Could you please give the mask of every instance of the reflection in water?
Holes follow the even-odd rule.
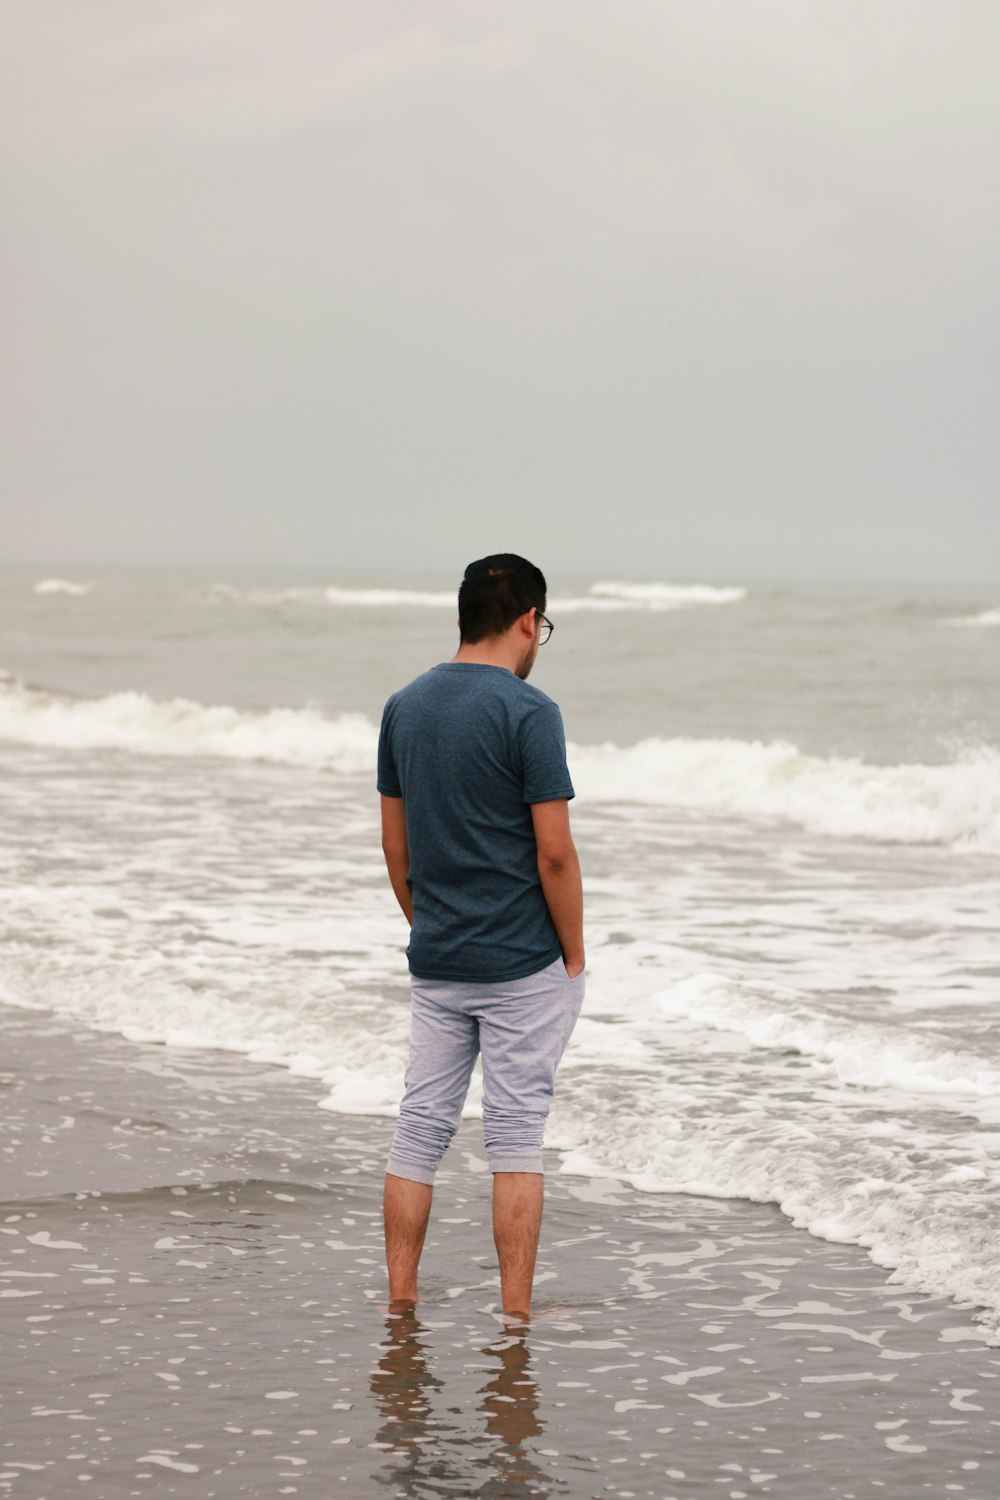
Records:
[[[387,1314],[383,1352],[371,1377],[371,1391],[384,1420],[375,1439],[393,1454],[405,1459],[384,1476],[386,1482],[403,1486],[401,1493],[416,1495],[428,1492],[425,1486],[419,1486],[422,1445],[427,1442],[429,1429],[435,1426],[431,1414],[431,1397],[443,1384],[429,1369],[425,1355],[426,1346],[420,1336],[424,1331],[413,1308]],[[442,1467],[435,1463],[435,1472]]]
[[[434,1413],[434,1397],[445,1385],[429,1366],[427,1332],[411,1307],[386,1315],[386,1334],[378,1364],[371,1377],[371,1391],[383,1419],[375,1440],[385,1449],[388,1463],[379,1480],[400,1497],[474,1496],[481,1500],[524,1500],[563,1488],[542,1470],[524,1450],[525,1440],[537,1437],[543,1430],[537,1387],[530,1371],[530,1351],[523,1331],[505,1333],[483,1349],[489,1379],[479,1390],[478,1414],[485,1418],[485,1431],[469,1420],[461,1426]],[[459,1415],[459,1408],[450,1407],[450,1416]]]
[[[545,1426],[538,1413],[539,1399],[537,1387],[530,1370],[530,1353],[524,1331],[502,1337],[486,1348],[484,1354],[497,1360],[499,1365],[480,1393],[483,1398],[480,1409],[485,1414],[487,1434],[500,1440],[500,1445],[492,1448],[489,1461],[493,1471],[476,1493],[485,1500],[520,1500],[524,1497],[551,1494],[554,1487],[552,1481],[525,1452],[522,1445],[526,1439],[539,1436]]]

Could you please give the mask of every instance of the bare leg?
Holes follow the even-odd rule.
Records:
[[[390,1300],[414,1303],[418,1300],[417,1272],[426,1232],[433,1191],[430,1185],[387,1174],[385,1178],[384,1209],[386,1256],[390,1287],[389,1292]]]
[[[542,1213],[544,1179],[541,1173],[499,1172],[493,1174],[493,1230],[499,1261],[504,1314],[527,1319],[530,1315],[533,1280]]]

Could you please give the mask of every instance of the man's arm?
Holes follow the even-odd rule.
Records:
[[[583,894],[579,861],[570,831],[568,801],[561,799],[532,805],[531,810],[537,847],[538,867],[543,893],[562,948],[564,962],[571,977],[576,977],[585,967],[583,928]]]
[[[407,834],[403,798],[381,795],[381,809],[382,847],[391,884],[399,904],[408,922],[412,927],[412,894],[408,885],[409,858]]]

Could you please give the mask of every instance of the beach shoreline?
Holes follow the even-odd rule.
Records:
[[[618,1181],[562,1175],[551,1152],[533,1326],[524,1338],[504,1330],[489,1222],[489,1182],[476,1123],[465,1124],[440,1173],[424,1262],[422,1301],[412,1319],[387,1316],[379,1202],[391,1121],[317,1110],[318,1085],[235,1054],[174,1048],[76,1028],[45,1013],[4,1008],[3,1260],[0,1308],[7,1347],[2,1493],[51,1500],[93,1482],[93,1495],[315,1493],[322,1487],[350,1495],[643,1496],[689,1500],[706,1495],[832,1496],[954,1494],[966,1500],[993,1500],[1000,1482],[1000,1423],[993,1418],[1000,1357],[968,1308],[894,1287],[859,1247],[827,1244],[793,1228],[772,1205],[638,1192]]]

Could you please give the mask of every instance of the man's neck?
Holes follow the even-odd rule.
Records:
[[[488,665],[506,669],[523,680],[529,674],[537,652],[539,639],[536,609],[527,610],[502,635],[486,637],[473,643],[462,641],[452,662],[457,663]]]
[[[456,663],[474,664],[495,666],[514,672],[519,661],[517,643],[506,636],[491,638],[472,644],[462,643],[452,660]]]

